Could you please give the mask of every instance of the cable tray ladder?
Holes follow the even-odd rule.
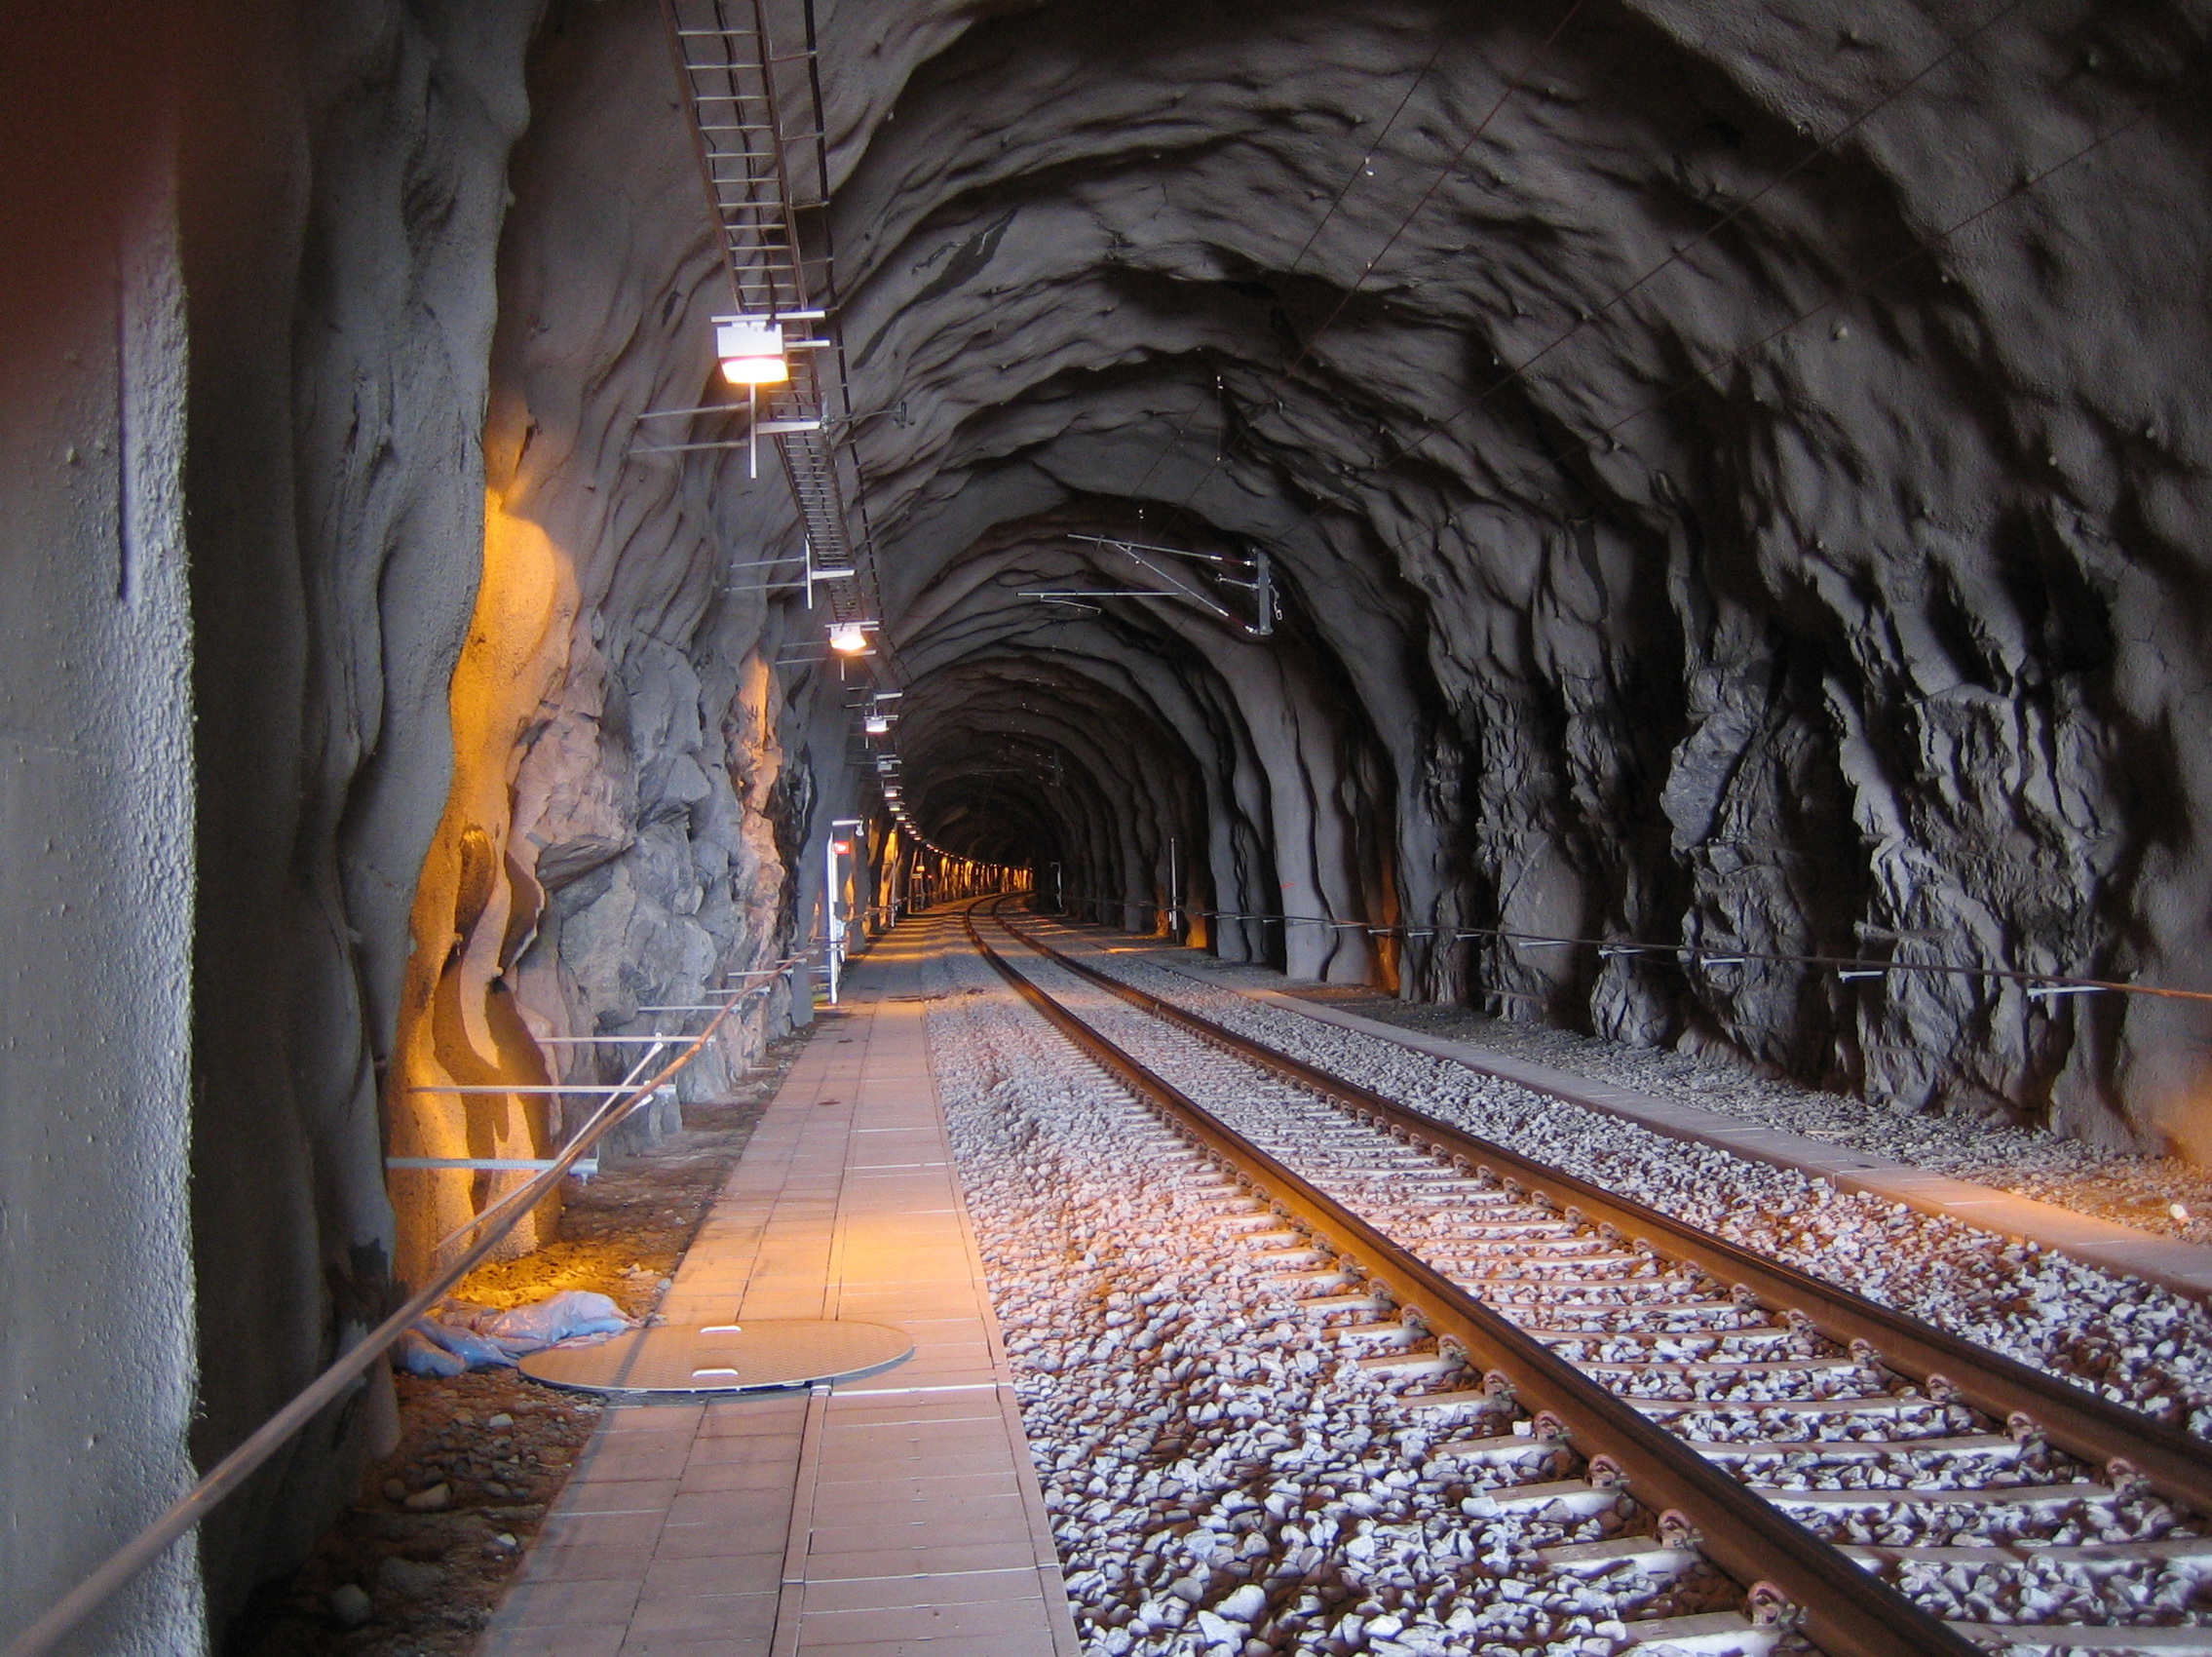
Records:
[[[718,231],[739,314],[820,321],[822,338],[789,351],[790,378],[763,401],[764,429],[772,429],[817,571],[853,571],[821,583],[836,622],[868,619],[874,561],[863,511],[858,535],[848,506],[859,496],[858,463],[835,434],[851,420],[827,214],[829,172],[812,0],[663,0],[678,73],[686,96],[707,201]]]

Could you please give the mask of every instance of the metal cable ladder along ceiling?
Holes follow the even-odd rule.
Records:
[[[821,586],[836,623],[874,622],[878,600],[858,461],[838,435],[854,418],[847,390],[828,211],[828,163],[811,0],[664,0],[708,204],[719,233],[739,316],[819,325],[819,337],[787,340],[789,377],[767,398],[758,433],[775,440],[809,545],[809,587]]]
[[[806,589],[810,605],[817,588],[825,594],[833,626],[863,626],[874,632],[865,672],[877,685],[899,682],[888,631],[881,627],[882,604],[861,474],[856,453],[841,438],[853,428],[830,225],[827,143],[813,0],[663,0],[677,72],[682,85],[707,203],[729,269],[739,318],[813,325],[818,337],[785,340],[788,376],[758,408],[746,442],[771,435],[779,451],[806,541]],[[866,756],[905,837],[942,857],[956,857],[924,837],[898,797],[895,744],[885,731],[870,731]]]

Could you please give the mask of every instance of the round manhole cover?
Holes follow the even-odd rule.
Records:
[[[872,1372],[902,1361],[914,1351],[911,1337],[896,1328],[870,1323],[819,1320],[748,1320],[724,1326],[665,1325],[619,1335],[592,1347],[548,1349],[519,1360],[519,1368],[531,1377],[555,1386],[600,1391],[706,1392],[792,1386]]]

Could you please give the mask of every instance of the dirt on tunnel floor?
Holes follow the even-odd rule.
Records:
[[[369,1466],[355,1499],[295,1572],[261,1586],[222,1648],[226,1657],[458,1657],[471,1651],[595,1425],[602,1406],[594,1396],[542,1386],[508,1368],[440,1379],[397,1375],[401,1441],[394,1454]],[[648,1154],[625,1160],[566,1194],[556,1241],[527,1256],[481,1266],[456,1289],[452,1300],[503,1309],[573,1288],[606,1293],[632,1317],[648,1318],[773,1094],[811,1031],[776,1043],[740,1096],[723,1103],[686,1106],[686,1127]]]

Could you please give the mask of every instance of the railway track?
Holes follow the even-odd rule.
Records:
[[[1744,1589],[1738,1610],[1630,1627],[1630,1641],[1685,1649],[1763,1649],[1801,1639],[1835,1657],[2007,1650],[2212,1652],[2212,1450],[2200,1441],[1838,1288],[1415,1111],[1088,968],[978,904],[966,916],[970,940],[986,961],[1076,1046],[1151,1104],[1228,1176],[1223,1197],[1247,1209],[1245,1245],[1265,1249],[1314,1317],[1401,1388],[1402,1407],[1470,1414],[1482,1428],[1435,1452],[1478,1474],[1490,1507],[1632,1512],[1635,1534],[1547,1549],[1543,1563],[1559,1574],[1664,1576],[1710,1563]],[[976,921],[986,913],[1020,949],[1020,965],[986,941]]]

